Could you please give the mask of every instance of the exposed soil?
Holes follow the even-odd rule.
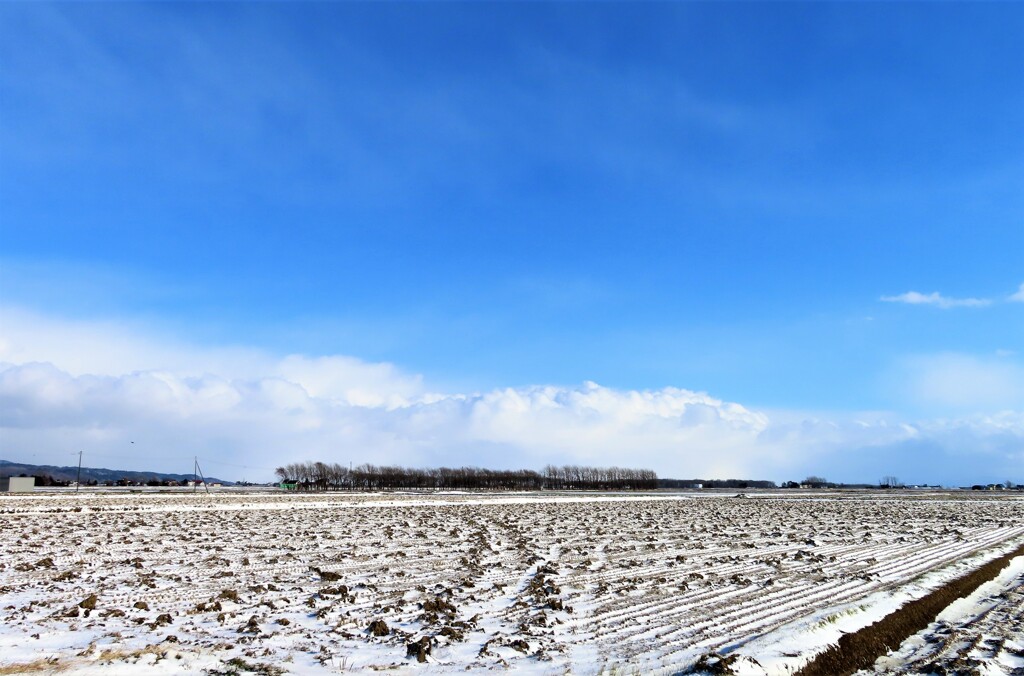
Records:
[[[902,642],[910,636],[927,628],[941,611],[957,599],[968,596],[981,585],[995,578],[1015,557],[1024,555],[1024,545],[1015,550],[988,563],[968,574],[950,582],[924,597],[911,602],[877,622],[858,631],[843,636],[836,645],[821,653],[798,672],[796,676],[845,676],[863,669],[870,669],[878,658],[899,647]]]
[[[644,673],[692,668],[749,671],[758,665],[750,660],[703,657],[748,639],[792,627],[817,608],[851,606],[924,577],[948,581],[964,560],[1024,541],[1024,501],[1008,495],[887,492],[753,494],[743,500],[713,493],[688,496],[297,495],[239,492],[216,496],[89,494],[67,499],[57,494],[0,500],[0,666],[32,664],[40,655],[53,656],[68,673],[124,672],[145,667],[151,674],[240,672],[243,666],[273,664],[294,674],[371,673],[413,667],[423,659],[435,673],[487,673],[508,668],[557,673]],[[1019,630],[999,650],[1004,662],[1016,664]],[[799,643],[794,662],[822,646]]]

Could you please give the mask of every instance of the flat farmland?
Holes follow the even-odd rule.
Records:
[[[711,669],[788,674],[829,643],[1024,543],[1024,495],[965,492],[850,492],[696,493],[641,495],[385,495],[245,493],[225,490],[209,495],[186,493],[59,493],[0,497],[0,673],[234,673],[471,672],[512,669],[533,673],[670,673]],[[986,621],[1001,633],[990,666],[1013,670],[1024,637],[1001,617],[1019,618],[1022,574],[1006,574],[976,615],[957,615],[956,634],[986,646]],[[919,662],[929,651],[909,645],[905,663]],[[904,663],[893,657],[883,667],[898,672]]]

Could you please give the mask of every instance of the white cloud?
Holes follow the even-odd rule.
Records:
[[[159,331],[124,321],[78,321],[51,317],[17,307],[0,306],[0,362],[18,363],[49,362],[72,374],[101,374],[116,375],[157,368],[182,374],[201,375],[206,371],[237,377],[267,373],[275,358],[262,351],[242,346],[210,348],[181,343]]]
[[[952,298],[943,296],[936,291],[926,295],[916,291],[911,291],[895,296],[882,296],[880,300],[884,302],[899,303],[918,305],[929,305],[944,309],[959,307],[984,307],[992,304],[991,299],[967,298]]]
[[[229,380],[256,380],[269,377],[277,377],[301,387],[312,397],[361,405],[399,405],[425,393],[420,376],[406,374],[388,363],[368,363],[349,356],[310,357],[293,355],[282,358],[262,350],[241,346],[210,348],[181,343],[142,327],[122,322],[65,320],[45,316],[18,308],[0,307],[0,363],[22,364],[34,362],[50,363],[72,375],[99,374],[117,376],[157,369],[183,377],[204,377],[210,374]]]
[[[571,388],[548,386],[499,389],[482,393],[434,395],[408,400],[398,393],[393,399],[316,397],[298,383],[274,376],[251,380],[229,380],[219,376],[183,377],[162,371],[137,372],[121,376],[72,375],[49,364],[9,365],[0,372],[0,421],[10,449],[55,450],[87,446],[99,453],[115,448],[127,449],[130,442],[153,451],[153,464],[163,455],[217,454],[228,462],[264,466],[290,459],[322,457],[355,461],[538,467],[550,461],[638,465],[717,475],[748,472],[759,463],[757,437],[768,425],[767,416],[693,392],[674,388],[651,391],[620,391],[590,383]]]
[[[116,324],[72,322],[4,311],[0,334],[0,458],[65,464],[80,449],[98,465],[166,471],[188,471],[193,454],[201,456],[210,472],[226,478],[266,479],[277,464],[304,459],[422,465],[471,465],[539,468],[550,461],[651,467],[664,476],[801,478],[810,473],[853,479],[896,473],[906,480],[952,481],[963,472],[961,453],[982,453],[986,461],[970,465],[970,472],[994,472],[1001,481],[1019,467],[1024,440],[1024,416],[1011,412],[912,422],[889,414],[811,414],[792,411],[759,411],[686,389],[622,390],[589,383],[571,387],[542,385],[475,392],[431,392],[420,378],[393,365],[368,363],[349,356],[277,356],[249,348],[213,349],[184,345]],[[1019,373],[1001,379],[989,365],[949,360],[921,369],[921,392],[948,403],[962,391],[988,405],[1020,401],[1009,384]],[[941,380],[941,372],[951,369],[963,377]]]
[[[1024,302],[1024,282],[1019,287],[1017,291],[1008,297],[1008,301],[1013,302]]]
[[[931,354],[907,358],[896,370],[893,380],[910,402],[920,407],[935,410],[976,411],[1024,408],[1024,369],[1012,359],[1012,353],[998,355],[994,358],[954,353]]]
[[[404,374],[390,363],[367,363],[355,358],[346,356],[334,356],[311,358],[300,355],[291,355],[279,362],[276,371],[282,378],[300,385],[310,396],[360,406],[395,408],[408,405],[415,399],[425,394],[421,377]]]

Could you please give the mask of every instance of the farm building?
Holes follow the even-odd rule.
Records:
[[[0,478],[0,493],[12,493],[33,492],[35,484],[35,477],[7,477],[5,478]]]

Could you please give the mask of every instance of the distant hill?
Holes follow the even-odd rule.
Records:
[[[193,474],[175,474],[146,471],[139,471],[83,467],[81,469],[81,481],[83,485],[94,481],[100,484],[126,479],[136,483],[145,483],[153,479],[161,481],[180,481],[193,479]],[[37,477],[48,476],[58,481],[75,481],[78,473],[78,466],[62,466],[36,465],[0,459],[0,477],[17,476],[23,474]],[[206,481],[212,483],[221,483],[228,485],[234,483],[213,477],[207,476]]]

